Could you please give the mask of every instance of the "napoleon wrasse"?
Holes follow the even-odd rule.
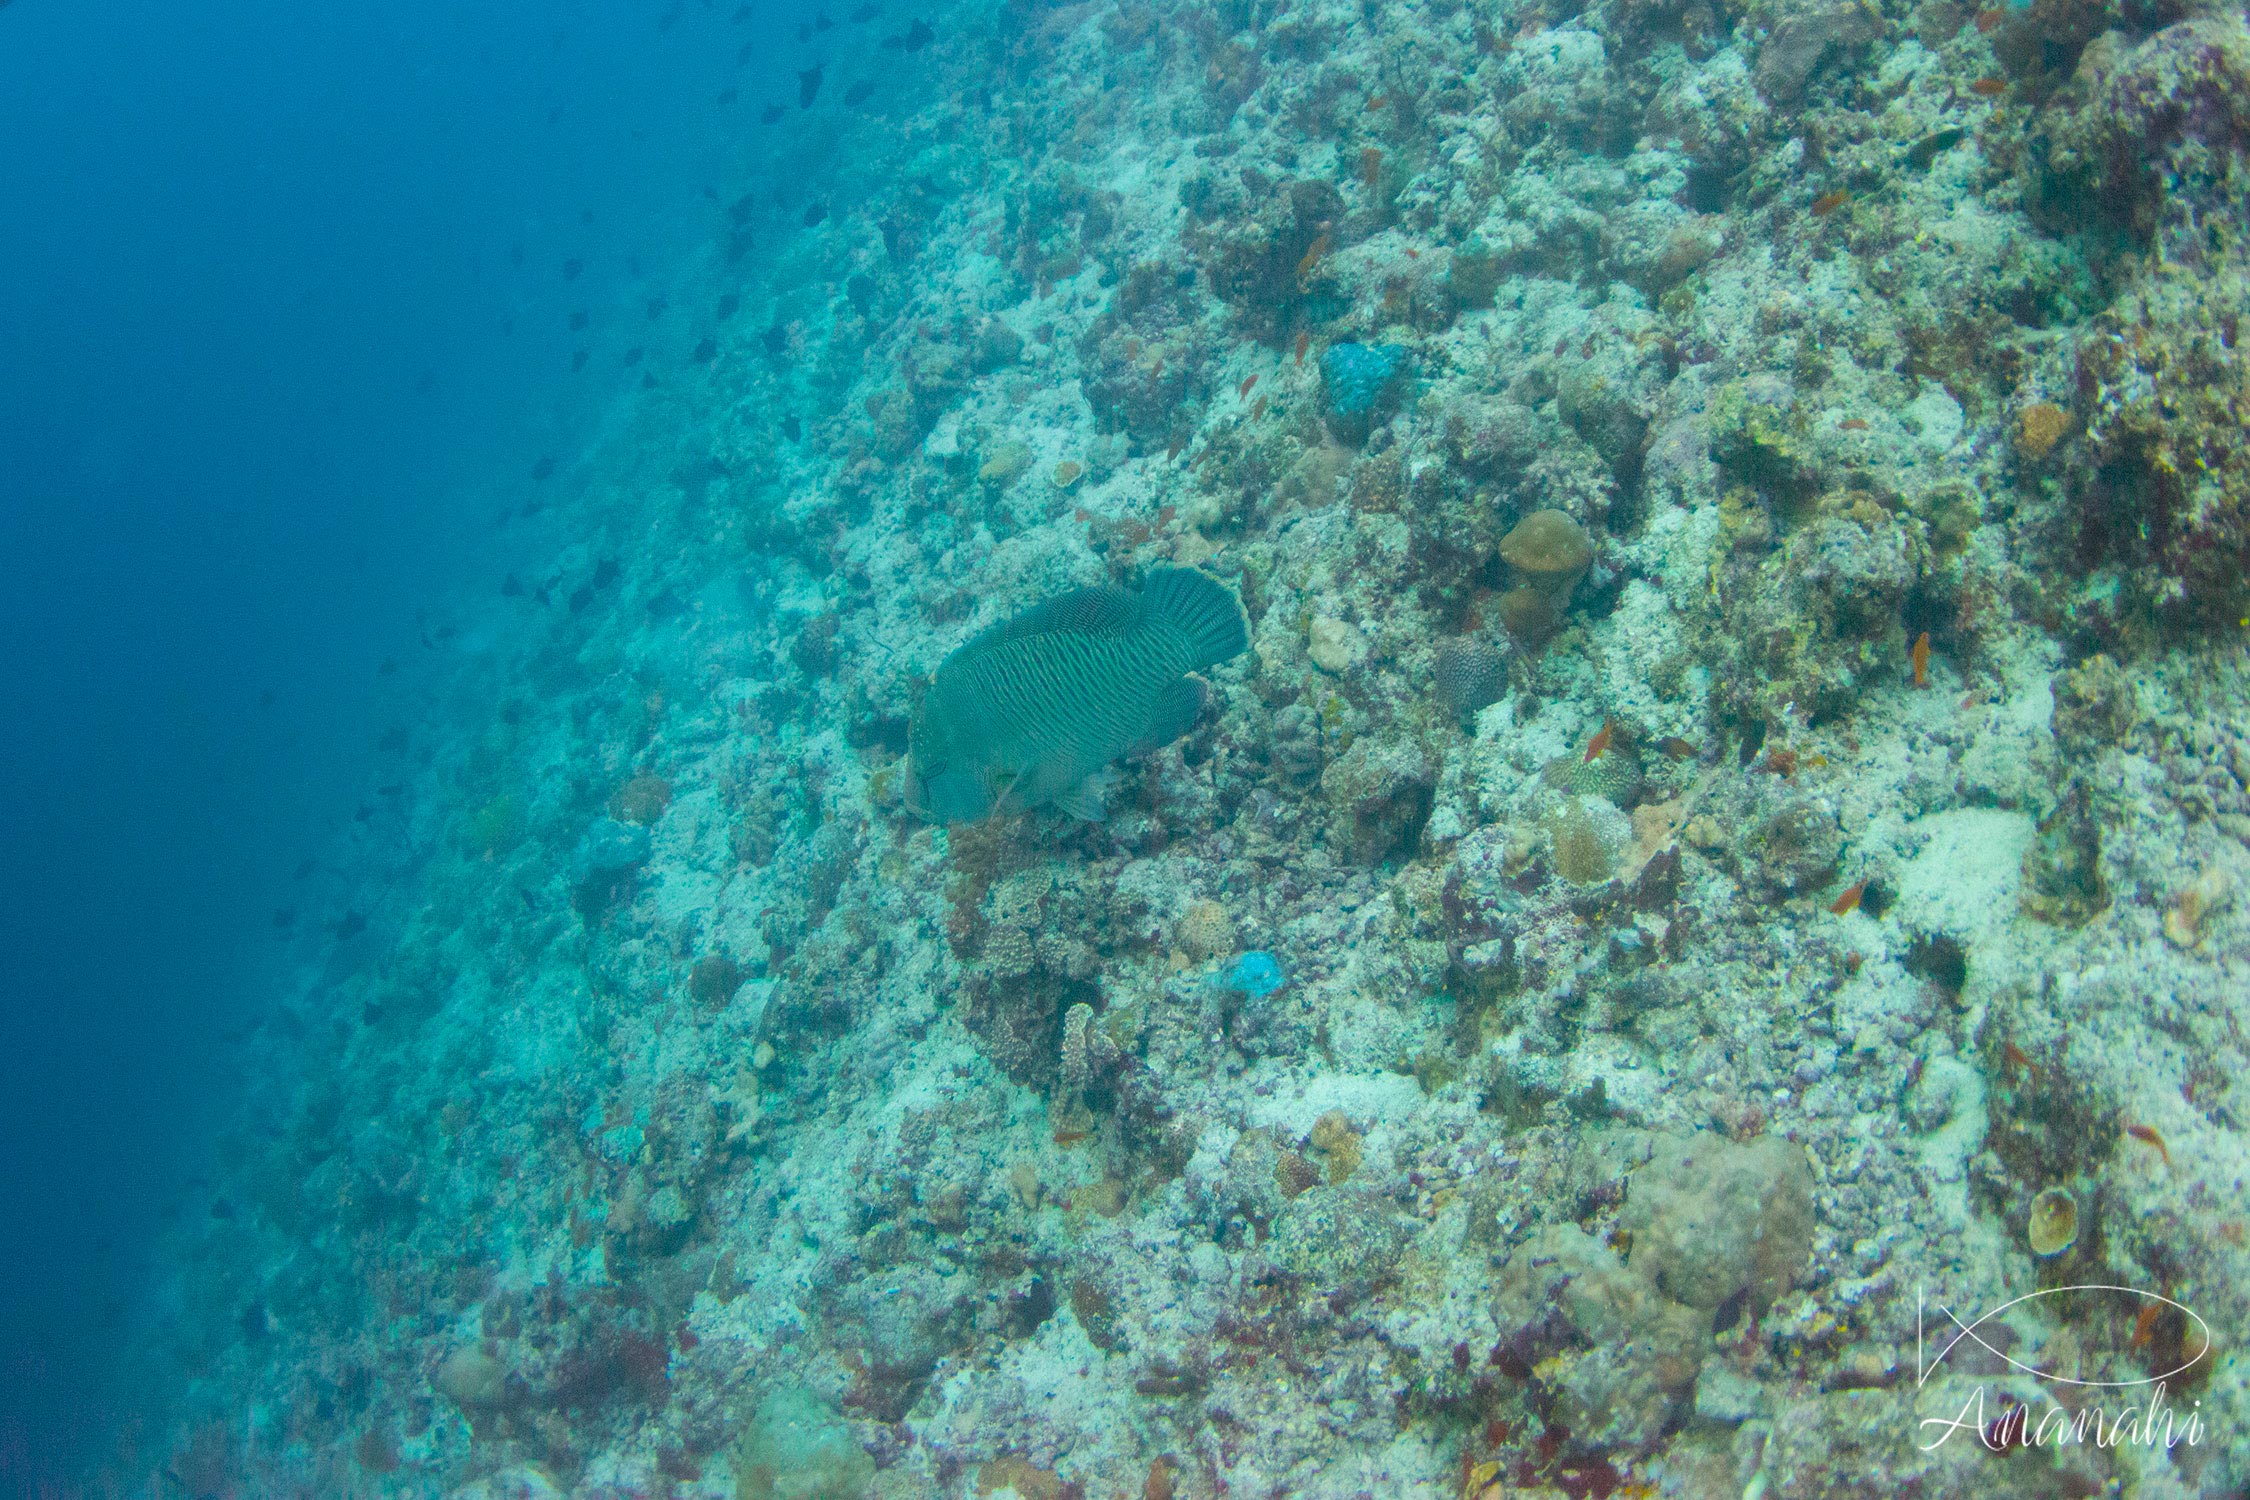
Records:
[[[908,809],[932,822],[957,823],[1049,804],[1088,820],[1101,818],[1106,768],[1120,757],[1156,749],[1187,732],[1203,706],[1204,685],[1189,675],[1230,659],[1248,648],[1247,622],[1239,598],[1225,585],[1195,569],[1151,569],[1138,590],[1112,585],[1088,586],[1051,599],[974,636],[944,659],[909,728]]]

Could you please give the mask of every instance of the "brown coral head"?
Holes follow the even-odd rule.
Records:
[[[1495,602],[1495,608],[1503,626],[1512,638],[1527,647],[1537,647],[1550,638],[1561,625],[1561,616],[1553,599],[1541,589],[1527,585],[1506,590]]]
[[[2067,432],[2070,426],[2070,417],[2061,408],[2049,403],[2039,403],[2027,407],[2019,414],[2016,437],[2016,448],[2026,459],[2035,462],[2043,460]]]
[[[1522,583],[1558,600],[1565,598],[1593,561],[1595,547],[1583,527],[1566,513],[1548,508],[1524,516],[1501,542],[1500,553]]]

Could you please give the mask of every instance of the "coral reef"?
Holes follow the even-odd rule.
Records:
[[[1281,5],[1132,0],[1096,7],[966,6],[879,56],[898,83],[881,116],[791,110],[760,170],[833,183],[827,218],[743,198],[759,254],[676,266],[672,305],[740,303],[687,383],[631,393],[541,493],[546,575],[498,599],[416,730],[409,823],[334,852],[358,927],[298,925],[293,988],[241,1045],[245,1086],[210,1154],[219,1213],[183,1215],[136,1349],[164,1452],[123,1466],[268,1495],[1071,1496],[2236,1495],[2250,1480],[2250,1256],[2241,1215],[2250,958],[2250,527],[2239,334],[2250,47],[2238,14],[2162,0],[1956,4]],[[1240,599],[1249,646],[1178,680],[1177,720],[1127,725],[1098,822],[1031,798],[923,816],[930,682],[965,641],[1050,599],[1130,600],[1177,569]],[[2026,1444],[2007,1413],[2079,1409],[2157,1375],[2198,1444]],[[1916,1369],[1920,1316],[2007,1308],[1990,1349]],[[2172,1314],[2042,1293],[2085,1283],[2174,1300],[2213,1332],[2200,1352]],[[1917,1435],[1981,1401],[1982,1417],[1935,1446]]]

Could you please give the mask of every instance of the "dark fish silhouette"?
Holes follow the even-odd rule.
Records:
[[[729,293],[722,295],[717,305],[716,316],[722,321],[731,319],[739,308],[740,300],[738,294]]]
[[[727,263],[731,265],[746,255],[753,246],[753,237],[746,230],[736,232],[730,239],[725,256]]]
[[[429,369],[424,369],[417,377],[415,384],[416,393],[426,394],[433,390],[437,382],[436,371]]]
[[[721,90],[717,98],[717,103],[722,107],[727,107],[733,105],[739,97],[738,90],[730,86]]]
[[[751,18],[753,14],[753,8],[746,4],[739,7],[731,18],[731,24],[742,24]]]
[[[531,473],[534,481],[543,481],[550,477],[555,467],[555,460],[550,456],[542,456],[534,464]]]
[[[731,222],[738,226],[749,220],[755,212],[756,205],[754,195],[746,194],[733,202],[729,207],[729,214]]]
[[[549,126],[557,125],[562,118],[564,111],[560,105],[551,108],[547,117],[547,122]]]
[[[524,594],[525,590],[521,580],[514,574],[510,573],[505,578],[500,591],[503,597],[518,597]]]
[[[308,858],[300,862],[293,874],[293,880],[301,881],[312,875],[317,870],[317,861]]]
[[[647,316],[651,322],[661,317],[668,305],[666,299],[659,297],[655,297],[648,300],[646,307]]]
[[[333,925],[331,930],[337,941],[346,941],[366,930],[367,922],[363,914],[351,910]]]
[[[783,352],[787,343],[787,331],[777,319],[760,337],[763,345],[769,354],[777,356]]]
[[[799,95],[801,108],[809,108],[815,100],[821,86],[825,64],[816,64],[812,69],[799,71],[800,86]]]
[[[875,90],[876,85],[873,80],[860,80],[849,86],[842,99],[846,106],[856,106],[864,102]]]
[[[816,13],[814,28],[816,32],[832,29],[834,23],[823,13]]]
[[[663,13],[658,22],[658,29],[660,33],[667,32],[680,20],[684,12],[684,8],[678,4],[674,4]]]
[[[296,914],[293,908],[276,909],[272,916],[276,928],[286,930],[294,924]]]
[[[575,373],[584,369],[590,358],[588,351],[582,349],[573,353],[571,370]]]
[[[879,14],[880,6],[874,3],[868,3],[860,6],[852,12],[850,19],[855,23],[864,23],[872,20]]]
[[[640,346],[632,346],[626,353],[623,360],[624,365],[628,368],[637,366],[644,356],[644,349]]]
[[[916,19],[906,32],[883,40],[880,45],[886,50],[901,50],[911,53],[919,51],[935,39],[935,32],[925,20]]]
[[[809,23],[800,23],[797,32],[797,40],[801,43],[808,42],[812,35],[812,29]]]
[[[641,382],[641,388],[645,390],[656,388],[659,383],[653,374],[644,371]]]
[[[747,65],[758,53],[758,43],[753,40],[744,43],[738,51],[736,57],[736,66]]]
[[[778,122],[786,113],[785,105],[777,104],[765,106],[760,115],[761,123],[769,126]]]
[[[784,419],[781,425],[784,436],[792,443],[798,442],[802,436],[802,425],[800,419],[792,413]]]
[[[562,270],[563,277],[566,281],[575,280],[582,272],[584,268],[582,261],[575,258],[565,260]]]
[[[385,657],[377,668],[379,676],[387,676],[394,675],[399,669],[394,659]]]
[[[806,227],[816,226],[828,216],[828,208],[824,203],[816,202],[807,206],[803,215],[803,222]]]
[[[716,354],[716,345],[712,338],[706,337],[697,344],[690,355],[691,361],[697,363],[707,363],[713,360]]]
[[[572,331],[580,331],[585,329],[589,322],[589,313],[584,309],[573,311],[569,319],[569,326]]]
[[[277,702],[277,693],[272,689],[267,689],[261,692],[259,703],[262,708],[270,708]]]

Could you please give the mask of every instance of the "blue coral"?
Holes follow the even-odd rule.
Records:
[[[1241,955],[1219,980],[1220,988],[1236,991],[1254,998],[1262,998],[1281,988],[1286,981],[1282,968],[1272,954],[1262,951],[1252,951]]]
[[[1406,368],[1407,348],[1394,344],[1337,343],[1322,353],[1323,412],[1330,428],[1339,440],[1351,443],[1364,442],[1378,411],[1389,403]]]

